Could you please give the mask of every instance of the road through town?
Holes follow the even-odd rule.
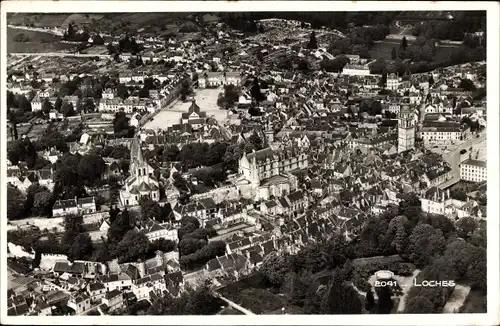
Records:
[[[460,151],[464,149],[469,151],[470,147],[474,147],[481,143],[481,142],[486,141],[486,132],[483,132],[477,137],[470,139],[459,145],[451,151],[447,153],[443,153],[443,159],[450,164],[450,166],[452,169],[452,173],[453,177],[449,180],[439,186],[440,188],[444,189],[460,180],[460,171],[459,164],[461,163],[460,158],[461,156]]]

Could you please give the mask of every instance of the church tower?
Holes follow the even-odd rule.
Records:
[[[414,148],[415,142],[415,129],[413,116],[412,112],[408,106],[404,106],[401,110],[398,119],[398,153],[404,152]]]

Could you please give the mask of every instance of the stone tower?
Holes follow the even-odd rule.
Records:
[[[409,107],[406,106],[401,109],[398,119],[398,151],[399,153],[407,151],[414,148],[415,142],[415,127],[414,123],[413,114]]]

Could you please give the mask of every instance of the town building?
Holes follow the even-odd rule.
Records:
[[[387,89],[394,90],[398,89],[399,85],[399,79],[397,75],[393,73],[392,73],[387,76]]]
[[[487,181],[487,166],[486,161],[468,159],[460,164],[460,178],[465,181],[478,182]]]
[[[97,210],[96,204],[95,197],[78,198],[76,196],[74,199],[62,200],[57,200],[54,204],[52,211],[52,216],[54,217],[59,216],[63,216],[71,214],[76,214],[74,215],[82,214],[80,215],[95,213]]]

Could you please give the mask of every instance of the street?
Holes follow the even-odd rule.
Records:
[[[484,131],[479,137],[475,137],[459,145],[452,151],[447,153],[443,153],[443,159],[450,164],[451,169],[452,167],[452,172],[453,178],[443,183],[438,186],[442,189],[446,188],[452,185],[460,180],[460,169],[459,164],[461,163],[460,158],[460,151],[464,149],[468,151],[470,147],[473,147],[486,140],[486,132]]]

